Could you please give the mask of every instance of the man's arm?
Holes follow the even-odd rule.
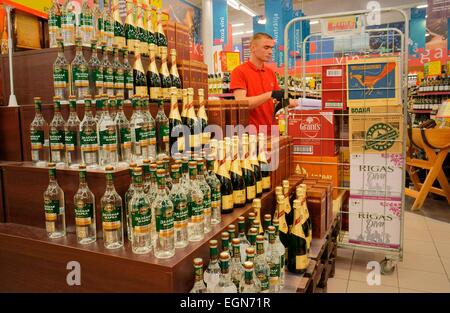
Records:
[[[243,89],[235,89],[233,93],[235,98],[235,100],[247,100],[249,104],[249,109],[253,109],[257,107],[271,99],[272,92],[270,91],[257,96],[255,96],[247,97],[247,90]]]

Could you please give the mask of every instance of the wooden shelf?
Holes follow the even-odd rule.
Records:
[[[428,114],[432,112],[432,110],[425,110],[419,109],[415,109],[413,110],[409,110],[407,111],[411,113],[424,114]]]
[[[418,92],[417,95],[420,96],[426,96],[443,95],[450,95],[450,91],[432,91],[428,92]]]
[[[234,94],[232,93],[226,93],[222,94],[209,94],[208,97],[214,97],[223,98],[234,97]]]

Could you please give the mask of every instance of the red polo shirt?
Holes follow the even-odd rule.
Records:
[[[254,64],[249,61],[247,61],[233,70],[231,74],[231,81],[230,90],[243,89],[247,91],[247,96],[257,96],[266,92],[280,89],[275,75],[274,71],[269,68],[264,66],[259,70]],[[275,123],[273,115],[274,113],[274,107],[273,100],[270,99],[256,108],[250,110],[249,115],[249,124],[252,124],[259,128],[259,125],[271,125]]]

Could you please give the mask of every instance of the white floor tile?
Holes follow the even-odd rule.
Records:
[[[436,248],[433,242],[430,242],[419,240],[404,239],[404,252],[431,256],[438,257]]]
[[[439,257],[433,256],[429,256],[418,254],[413,253],[405,252],[403,256],[403,262],[398,262],[398,267],[401,268],[422,271],[427,271],[431,272],[444,274],[445,272],[444,268],[441,261]]]
[[[353,281],[357,281],[367,283],[367,280],[372,270],[373,269],[367,269],[367,261],[365,264],[363,261],[357,260],[352,265],[349,279]],[[390,274],[386,275],[381,275],[381,285],[383,286],[398,287],[398,271],[396,267],[394,272]]]
[[[327,293],[345,293],[347,290],[348,281],[347,279],[331,278],[329,278],[327,284]]]
[[[450,292],[450,283],[448,279],[445,275],[440,274],[421,271],[409,270],[410,269],[398,268],[399,286],[400,288],[404,288],[423,291],[428,292]]]
[[[364,282],[354,281],[350,280],[348,286],[347,292],[350,293],[396,293],[400,292],[398,287],[379,285],[381,286],[370,286],[366,283]]]
[[[438,243],[435,243],[438,252],[440,257],[443,258],[450,258],[450,244],[437,242]]]
[[[434,242],[439,243],[450,244],[450,230],[449,232],[443,231],[439,231],[431,230],[430,232],[431,236],[434,241]]]

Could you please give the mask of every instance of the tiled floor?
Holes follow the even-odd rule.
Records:
[[[327,293],[352,293],[356,292],[367,293],[407,293],[428,292],[435,293],[446,292],[450,293],[450,223],[449,223],[406,211],[405,216],[404,252],[403,261],[398,263],[393,273],[389,275],[381,275],[381,284],[372,286],[367,283],[367,277],[371,270],[366,268],[368,262],[384,260],[385,254],[362,252],[364,251],[338,248],[338,256],[336,260],[336,267],[335,276],[328,280]],[[450,210],[447,206],[445,209]]]

